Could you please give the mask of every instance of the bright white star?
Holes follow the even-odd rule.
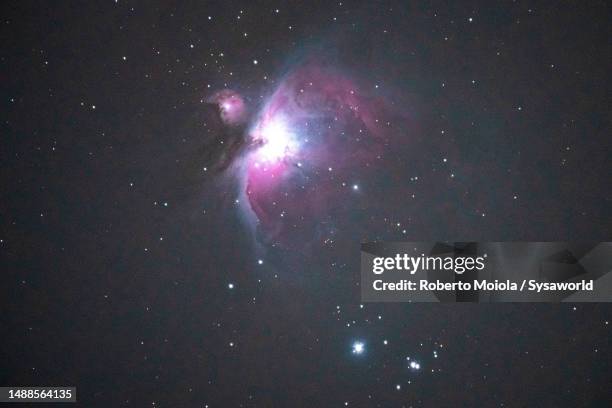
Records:
[[[357,341],[353,343],[352,349],[352,353],[355,354],[362,354],[365,350],[365,346],[363,342]]]

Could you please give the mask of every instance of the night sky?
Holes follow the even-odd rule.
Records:
[[[394,304],[360,302],[359,243],[369,241],[611,241],[612,226],[610,75],[610,7],[603,2],[394,2],[118,1],[2,3],[0,65],[2,116],[0,194],[0,386],[77,386],[78,407],[288,407],[605,406],[611,399],[610,305],[603,304]]]

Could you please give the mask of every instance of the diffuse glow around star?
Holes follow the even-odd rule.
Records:
[[[298,146],[295,135],[289,127],[286,119],[282,116],[275,116],[259,124],[254,133],[253,140],[261,146],[255,153],[255,160],[262,161],[266,163],[272,163],[283,159],[290,156],[295,153]]]
[[[364,353],[365,349],[365,343],[361,341],[355,341],[352,345],[352,353],[358,355],[360,355]]]

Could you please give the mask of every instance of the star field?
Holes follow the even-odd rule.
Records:
[[[229,407],[604,406],[609,399],[610,353],[609,304],[438,304],[361,303],[358,243],[366,241],[488,240],[493,241],[609,240],[612,229],[608,11],[604,3],[448,2],[136,2],[119,0],[87,3],[8,2],[2,16],[2,105],[0,238],[1,284],[0,385],[76,385],[80,407]]]

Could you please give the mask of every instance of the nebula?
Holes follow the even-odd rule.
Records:
[[[234,90],[225,89],[214,94],[207,102],[216,104],[218,106],[221,118],[224,123],[228,125],[237,125],[243,123],[246,118],[246,113],[245,102],[238,92],[232,91]]]
[[[320,240],[330,239],[335,227],[331,221],[331,214],[341,210],[348,202],[356,200],[361,193],[360,180],[364,180],[374,161],[379,160],[389,142],[391,135],[391,109],[382,99],[374,97],[355,81],[333,69],[310,64],[289,73],[265,102],[247,131],[250,148],[242,158],[240,179],[242,183],[243,209],[258,230],[258,238],[287,247],[302,245],[303,235]]]

